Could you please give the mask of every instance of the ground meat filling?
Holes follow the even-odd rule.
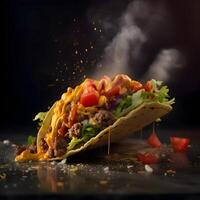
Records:
[[[99,128],[104,128],[114,123],[115,119],[114,115],[109,111],[103,110],[101,110],[97,113],[96,113],[93,119],[97,124],[97,126],[101,127]]]
[[[55,138],[54,149],[54,156],[58,157],[63,155],[65,154],[67,149],[66,150],[67,145],[65,139],[62,137],[57,137]]]
[[[53,158],[54,156],[54,150],[51,148],[49,148],[47,152],[48,156],[48,158]]]
[[[31,153],[37,153],[37,147],[35,142],[34,144],[28,145],[27,150]]]
[[[81,134],[81,125],[82,127],[81,123],[75,123],[68,131],[68,135],[71,140],[74,136],[75,137],[80,138]]]

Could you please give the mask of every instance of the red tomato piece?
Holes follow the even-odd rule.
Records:
[[[93,90],[94,91],[85,92],[81,95],[80,99],[80,103],[84,106],[87,107],[97,105],[99,101],[99,93],[97,91]]]
[[[120,87],[118,86],[113,86],[112,88],[108,90],[105,94],[106,97],[110,97],[119,95],[120,91]]]
[[[150,146],[154,148],[158,148],[162,146],[162,144],[156,134],[156,133],[153,132],[148,139],[147,142]]]
[[[138,160],[144,164],[155,164],[159,162],[159,156],[155,154],[151,153],[143,153],[145,154],[139,153],[137,156]]]
[[[144,87],[145,91],[149,92],[153,89],[153,85],[152,85],[151,81],[148,81],[144,84],[143,89]]]
[[[188,138],[172,137],[170,137],[170,141],[173,148],[175,152],[182,152],[186,150],[190,141],[190,139]]]
[[[137,91],[141,89],[142,89],[143,86],[140,82],[136,81],[132,81],[131,84],[131,89],[136,92]]]

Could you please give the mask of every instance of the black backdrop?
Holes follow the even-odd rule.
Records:
[[[76,1],[53,0],[6,0],[4,6],[4,22],[5,37],[2,38],[5,45],[3,57],[1,78],[2,86],[1,129],[12,129],[32,126],[32,119],[37,112],[46,110],[49,105],[58,98],[69,85],[74,85],[81,82],[86,74],[94,70],[96,64],[100,58],[106,45],[115,36],[118,26],[110,30],[104,30],[102,27],[101,17],[113,21],[113,25],[124,11],[130,1],[109,0],[105,1],[89,0]],[[200,2],[196,0],[191,1],[183,0],[175,1],[163,1],[173,22],[173,34],[165,34],[165,37],[159,37],[150,42],[146,48],[147,61],[143,67],[144,71],[161,48],[172,47],[178,47],[183,53],[186,60],[186,64],[179,72],[179,74],[172,74],[175,80],[177,75],[179,75],[178,81],[169,82],[172,96],[176,96],[176,103],[174,111],[170,114],[162,124],[163,127],[178,128],[198,128],[200,119],[199,115],[200,95],[200,14]],[[80,55],[76,55],[76,50],[83,53]],[[152,1],[153,5],[160,1]],[[88,53],[84,50],[90,48]],[[79,60],[83,59],[83,63]]]

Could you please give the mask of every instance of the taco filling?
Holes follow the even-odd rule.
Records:
[[[67,157],[68,153],[81,147],[104,130],[114,124],[129,113],[145,103],[156,103],[168,106],[171,109],[170,105],[174,103],[174,99],[169,100],[169,96],[168,94],[169,90],[167,86],[162,86],[162,81],[151,80],[143,84],[130,78],[126,75],[120,74],[111,79],[106,76],[103,77],[99,80],[87,79],[81,84],[73,89],[69,87],[65,93],[61,97],[47,113],[40,113],[36,115],[35,120],[40,120],[40,125],[41,127],[37,139],[33,137],[29,137],[27,146],[23,147],[19,147],[17,152],[16,161],[23,160],[46,160]]]

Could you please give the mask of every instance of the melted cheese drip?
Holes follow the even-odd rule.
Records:
[[[109,128],[108,135],[108,152],[107,152],[109,156],[110,152],[110,147],[111,139],[110,130]]]
[[[48,156],[46,152],[45,154],[41,152],[42,153],[35,153],[37,154],[31,153],[27,150],[26,150],[24,151],[20,154],[21,155],[16,156],[15,161],[19,161],[34,160],[47,160],[48,158]]]

